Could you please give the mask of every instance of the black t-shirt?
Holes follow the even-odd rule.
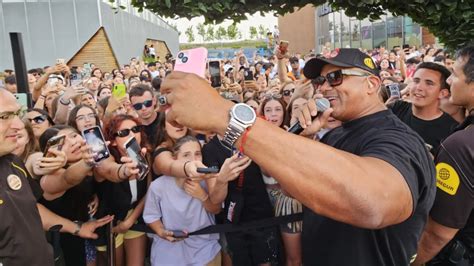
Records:
[[[433,162],[424,146],[423,141],[416,133],[398,119],[387,109],[343,124],[342,126],[331,131],[322,138],[321,142],[356,155],[381,159],[389,163],[397,169],[405,179],[411,191],[414,205],[412,215],[402,223],[375,230],[364,229],[330,219],[317,214],[306,208],[304,214],[302,239],[303,243],[303,261],[305,265],[361,265],[365,266],[398,265],[408,265],[413,258],[417,251],[417,244],[422,232],[435,195],[435,171]]]
[[[42,194],[41,189],[36,182],[31,182],[32,180],[20,159],[13,155],[0,156],[0,265],[9,266],[22,265],[43,266],[54,265],[52,249],[47,242],[42,226],[41,219],[36,205],[36,201]]]
[[[242,192],[244,199],[244,206],[240,218],[240,222],[250,221],[274,216],[273,211],[266,189],[259,166],[252,162],[244,171],[244,178]],[[205,144],[202,150],[203,162],[208,167],[216,166],[221,168],[226,159],[232,156],[231,151],[222,146],[216,136],[207,144]],[[228,190],[229,192],[227,197],[229,197],[231,191],[235,191],[237,187],[238,178],[228,183]],[[226,210],[229,206],[225,206]]]
[[[146,134],[148,141],[150,144],[152,148],[152,150],[156,148],[157,144],[157,136],[158,132],[157,132],[159,124],[159,114],[158,114],[154,121],[151,124],[147,125],[143,125],[143,128]]]
[[[412,104],[404,101],[397,101],[390,107],[395,115],[406,124],[421,136],[425,142],[433,147],[432,152],[434,153],[437,151],[438,147],[442,141],[450,135],[454,129],[458,124],[449,114],[443,112],[442,116],[433,120],[424,120],[417,117],[413,115],[412,108]]]
[[[474,246],[473,240],[474,234],[474,219],[473,215],[474,203],[474,117],[472,116],[465,121],[470,121],[450,136],[442,143],[435,159],[437,174],[437,190],[435,202],[430,213],[431,218],[438,223],[451,228],[462,229],[456,237],[469,238],[469,244]]]

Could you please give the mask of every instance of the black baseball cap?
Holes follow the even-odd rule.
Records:
[[[369,72],[375,76],[379,76],[379,71],[374,62],[372,58],[368,55],[355,48],[338,48],[330,53],[329,58],[319,57],[313,58],[306,62],[303,70],[304,76],[310,79],[316,78],[320,75],[323,68],[326,64],[329,64],[341,67],[354,67],[362,69]]]

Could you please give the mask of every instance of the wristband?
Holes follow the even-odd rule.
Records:
[[[79,221],[73,221],[74,224],[76,224],[76,228],[74,232],[72,234],[76,236],[77,236],[80,231],[82,227],[82,225],[83,223]]]
[[[71,101],[69,98],[68,102],[63,102],[63,98],[60,98],[59,102],[64,105],[68,105],[72,102]]]
[[[186,170],[186,166],[189,162],[190,164],[190,161],[188,161],[184,163],[183,169],[186,176],[187,177],[189,178],[190,177],[187,172]]]
[[[243,135],[242,140],[240,144],[239,151],[242,154],[244,154],[244,146],[246,142],[248,134],[251,128],[252,127],[247,127]]]

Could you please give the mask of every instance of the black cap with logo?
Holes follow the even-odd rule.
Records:
[[[379,71],[374,62],[372,58],[368,55],[355,48],[338,48],[332,51],[329,58],[319,57],[313,58],[306,62],[303,70],[304,76],[310,79],[316,78],[320,75],[324,65],[329,64],[341,67],[354,67],[362,69],[369,72],[374,75],[379,76]]]

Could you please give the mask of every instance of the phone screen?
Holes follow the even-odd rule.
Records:
[[[220,62],[218,61],[213,61],[209,62],[209,69],[211,80],[211,86],[215,88],[216,87],[220,87],[221,85],[220,65]]]
[[[399,86],[398,84],[389,84],[388,86],[387,84],[388,91],[389,89],[390,97],[399,98],[401,97],[400,93]]]
[[[137,162],[139,171],[139,175],[138,180],[140,180],[144,179],[147,174],[148,174],[149,168],[146,158],[142,155],[140,146],[134,137],[132,137],[124,144],[128,157],[129,157],[136,162]]]
[[[253,72],[248,69],[250,68],[245,68],[244,71],[244,80],[251,80],[255,79],[253,77]]]
[[[107,146],[105,142],[105,140],[99,127],[97,126],[91,128],[83,131],[83,135],[85,139],[87,144],[90,146],[92,154],[93,154],[95,163],[96,162],[98,162],[110,156],[110,153]]]
[[[61,150],[65,140],[65,135],[58,135],[60,136],[55,136],[49,139],[44,150],[43,157],[53,157],[52,153],[47,152],[51,149],[56,149],[59,151]]]

